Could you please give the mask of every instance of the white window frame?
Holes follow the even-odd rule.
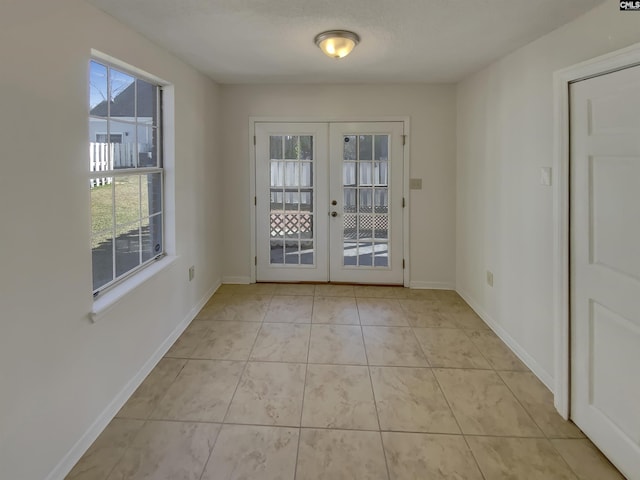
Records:
[[[112,248],[113,270],[113,279],[96,289],[92,289],[94,300],[94,307],[90,315],[93,320],[108,309],[128,292],[173,261],[158,262],[167,255],[168,234],[166,225],[167,197],[167,187],[165,165],[165,107],[165,91],[168,85],[154,76],[94,51],[89,61],[89,65],[94,61],[105,66],[109,69],[114,69],[138,79],[152,84],[158,87],[157,108],[157,141],[155,146],[158,160],[156,167],[131,167],[89,172],[89,180],[106,177],[137,176],[141,181],[148,174],[160,174],[161,182],[161,189],[160,210],[146,218],[161,217],[162,249],[149,259],[142,262],[142,243],[139,239],[139,265],[117,276],[115,263],[116,251],[115,242],[117,225],[115,221],[116,207],[115,209],[116,196],[112,193],[114,201],[112,210],[113,240]],[[138,129],[136,104],[134,108],[134,121],[117,119],[118,122],[129,123],[135,126],[136,138]],[[89,114],[87,119],[110,119],[110,104],[108,104],[107,116],[96,116]],[[107,128],[106,136],[110,139],[109,122]],[[110,188],[115,189],[115,181]],[[145,220],[139,216],[139,221]],[[140,159],[137,154],[136,162]],[[110,80],[108,76],[107,85]]]

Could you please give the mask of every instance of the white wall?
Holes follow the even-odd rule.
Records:
[[[553,189],[539,184],[540,167],[553,165],[553,72],[580,62],[640,41],[640,15],[618,11],[618,2],[608,1],[578,19],[518,50],[459,83],[457,91],[457,190],[456,281],[458,290],[527,361],[536,374],[552,389],[554,372],[553,277],[552,265],[553,221],[552,215]],[[485,280],[486,269],[494,272],[494,287],[489,287]]]
[[[3,0],[0,17],[0,163],[0,413],[0,478],[38,480],[48,475],[177,327],[220,281],[222,269],[218,261],[221,244],[219,197],[220,185],[218,142],[219,90],[215,84],[174,57],[81,0]],[[175,163],[168,175],[175,178],[176,262],[129,295],[95,325],[86,317],[92,307],[89,192],[88,185],[88,63],[92,47],[169,81],[175,86]],[[187,271],[190,264],[196,265],[196,279],[189,284]]]
[[[411,176],[423,179],[423,189],[411,191],[409,195],[411,207],[410,236],[411,280],[417,286],[443,287],[454,288],[455,263],[455,87],[448,85],[300,85],[256,86],[222,85],[221,89],[223,119],[222,137],[225,204],[224,208],[225,242],[224,277],[228,279],[249,279],[251,266],[250,213],[249,116],[349,119],[388,116],[410,116]]]

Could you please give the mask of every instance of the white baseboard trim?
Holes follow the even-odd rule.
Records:
[[[248,276],[226,276],[222,278],[222,283],[225,284],[250,284],[252,279]]]
[[[96,419],[89,428],[75,444],[46,478],[46,480],[63,480],[82,456],[102,432],[129,398],[167,352],[173,344],[189,325],[202,308],[221,285],[220,279],[197,303],[171,333],[126,385],[116,396]]]
[[[409,288],[416,289],[424,289],[447,290],[455,290],[455,285],[453,284],[442,282],[436,282],[414,281],[410,281]]]
[[[495,333],[520,359],[538,378],[553,394],[554,390],[554,382],[553,378],[516,340],[501,326],[489,315],[485,312],[473,298],[461,289],[457,289],[458,293]]]

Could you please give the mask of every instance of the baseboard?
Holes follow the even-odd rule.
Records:
[[[251,280],[249,276],[225,276],[222,280],[223,285],[224,284],[250,284]]]
[[[126,402],[175,342],[219,287],[221,283],[219,279],[196,304],[140,369],[120,392],[116,396],[46,478],[46,480],[63,480],[66,476]]]
[[[539,379],[553,394],[554,390],[554,383],[553,378],[517,341],[501,326],[488,314],[486,313],[472,297],[461,289],[457,289],[457,292],[494,332]]]
[[[413,289],[423,289],[446,290],[455,290],[455,285],[453,284],[442,282],[436,282],[414,281],[410,281],[409,287]]]

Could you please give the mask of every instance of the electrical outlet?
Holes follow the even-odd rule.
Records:
[[[192,281],[194,279],[195,275],[195,266],[191,266],[190,268],[189,266],[189,281]]]
[[[488,285],[492,287],[493,287],[493,274],[492,272],[487,270],[486,275],[486,280]]]

